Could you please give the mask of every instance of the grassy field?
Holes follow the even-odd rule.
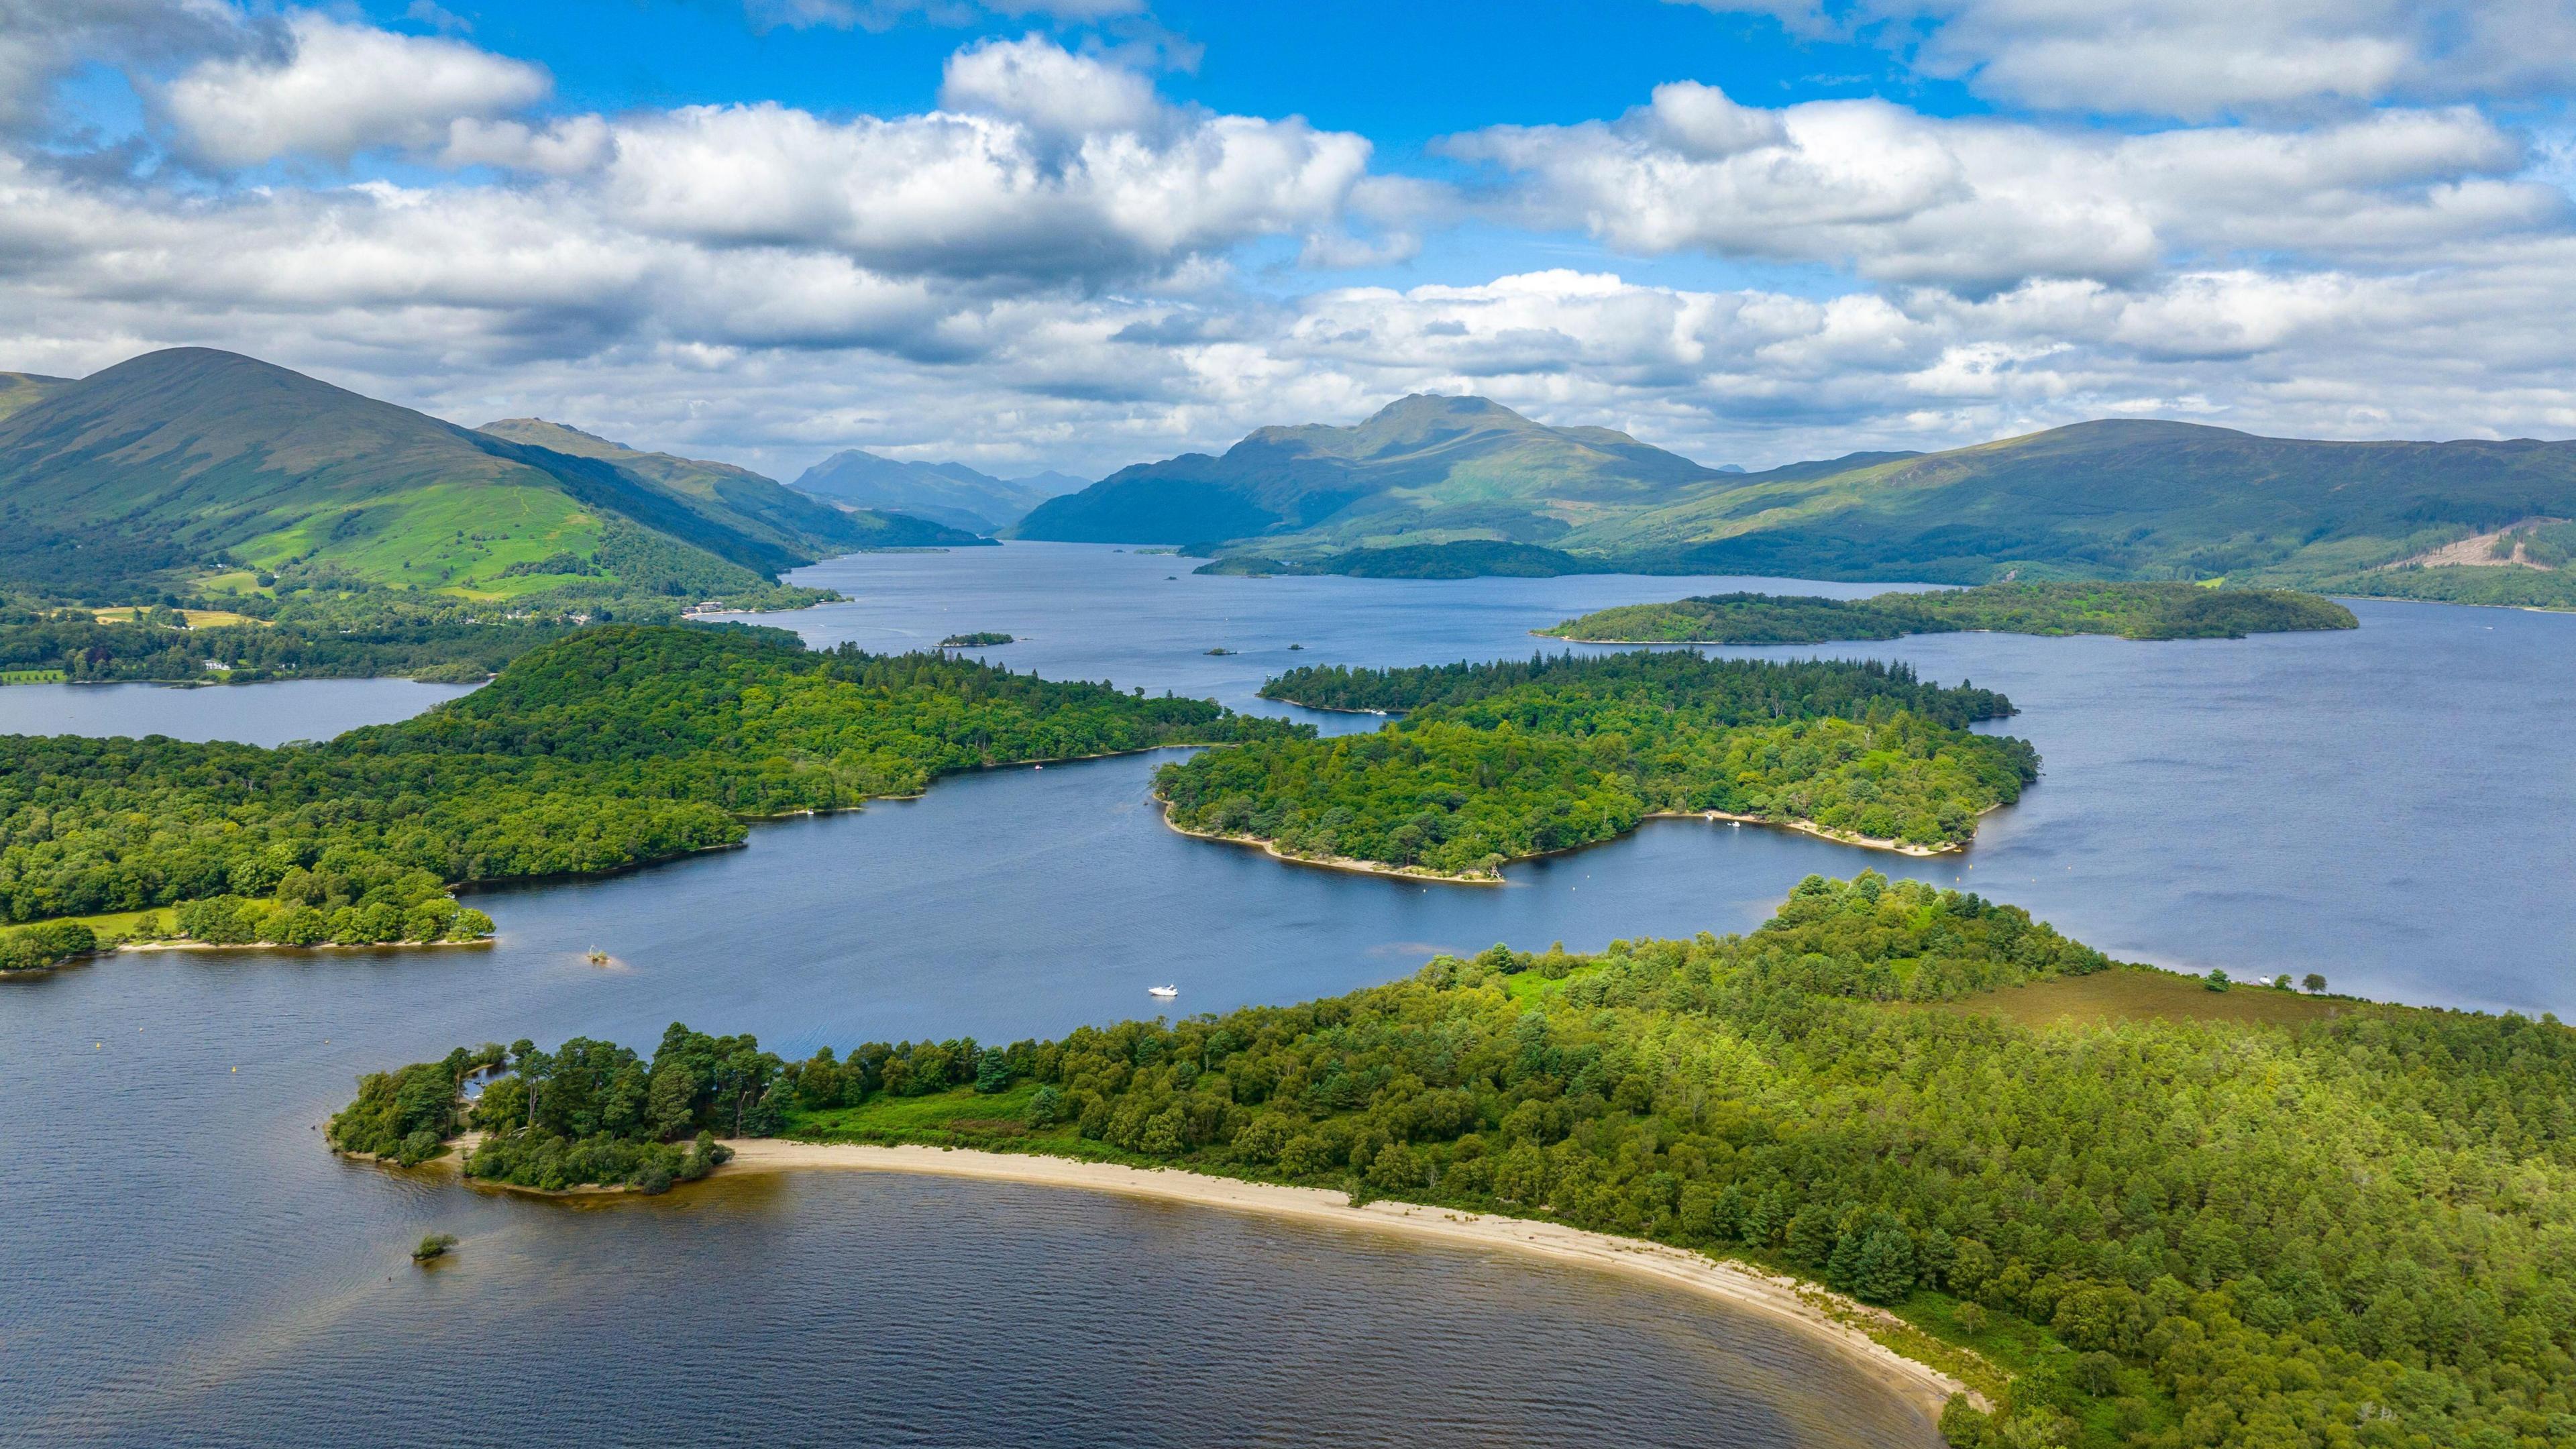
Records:
[[[88,926],[103,942],[165,939],[171,935],[169,914],[165,909],[145,910],[52,918],[57,923],[75,923]]]
[[[23,684],[60,683],[66,679],[65,671],[59,669],[22,669],[18,670],[0,670],[0,686]]]
[[[265,623],[233,611],[188,609],[182,611],[190,628],[200,628]],[[92,610],[96,622],[103,623],[134,622],[140,606],[111,607]]]
[[[559,551],[586,555],[599,545],[598,517],[560,493],[545,488],[433,483],[387,496],[363,507],[318,513],[235,548],[237,555],[272,569],[295,557],[315,556],[368,578],[429,589],[451,584],[467,587],[492,578],[510,565],[541,560]]]
[[[2297,1025],[2369,1007],[2350,998],[2313,997],[2250,982],[2238,982],[2225,992],[2212,992],[2201,977],[2143,967],[2126,966],[2090,975],[2063,978],[1995,991],[1929,1008],[1957,1013],[1994,1015],[2034,1029],[2064,1023],[2099,1025],[2138,1019],[2184,1020],[2266,1025]]]

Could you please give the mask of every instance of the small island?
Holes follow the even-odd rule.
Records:
[[[941,775],[990,766],[1313,733],[1306,725],[1236,715],[1210,702],[1045,680],[934,651],[896,656],[810,650],[786,632],[734,627],[604,625],[576,630],[518,656],[484,689],[400,723],[362,728],[321,744],[267,748],[222,742],[66,736],[16,739],[0,782],[0,821],[45,820],[45,829],[0,831],[0,928],[0,967],[48,965],[96,949],[105,914],[160,913],[166,937],[204,945],[365,945],[483,939],[492,922],[453,899],[453,889],[477,882],[605,872],[740,844],[752,821],[919,794]]]
[[[1016,642],[1015,637],[1009,633],[984,631],[979,632],[952,634],[941,640],[937,648],[973,648],[996,647]]]
[[[1973,837],[1980,814],[2013,801],[2037,778],[2038,756],[2025,741],[1970,732],[1968,725],[2010,715],[2010,701],[1992,691],[1921,684],[1903,664],[1705,660],[1693,654],[1643,652],[1369,671],[1307,666],[1266,682],[1262,697],[1315,708],[1403,715],[1372,734],[1256,740],[1161,767],[1154,786],[1171,826],[1188,834],[1261,846],[1287,860],[1432,879],[1493,883],[1506,862],[1607,841],[1660,814],[1778,824],[1852,844],[1924,855],[1958,849]]]
[[[329,1129],[335,1147],[403,1162],[453,1161],[468,1181],[530,1189],[658,1191],[695,1173],[843,1168],[930,1172],[1165,1196],[1632,1270],[1797,1317],[1816,1333],[1927,1365],[1908,1380],[1955,1446],[2263,1443],[2230,1425],[2350,1422],[2354,1403],[2380,1404],[2390,1446],[2536,1442],[2576,1378],[2557,1304],[2576,1291],[2576,1273],[2552,1249],[2576,1169],[2556,1147],[2550,1104],[2576,1099],[2576,1034],[2551,1020],[2389,1006],[2270,987],[2211,993],[2197,977],[2120,964],[2006,904],[1866,871],[1848,882],[1809,877],[1750,934],[1614,941],[1597,955],[1508,949],[1434,958],[1412,978],[1323,1000],[1183,1020],[1083,1027],[1057,1040],[867,1042],[787,1062],[752,1040],[672,1027],[650,1057],[600,1041],[485,1047],[370,1077]]]
[[[2215,588],[2183,582],[2008,582],[1955,590],[1886,593],[1859,600],[1746,593],[1691,597],[1667,603],[1619,606],[1578,617],[1533,633],[1574,642],[1623,644],[1680,643],[1751,645],[1881,640],[1922,633],[1984,631],[2050,635],[2099,634],[2138,640],[2241,638],[2254,633],[2352,629],[2359,623],[2349,609],[2326,598],[2287,590]]]

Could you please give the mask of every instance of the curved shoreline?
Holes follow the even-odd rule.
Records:
[[[1406,880],[1477,886],[1502,886],[1510,883],[1498,870],[1490,875],[1436,872],[1414,867],[1396,867],[1349,857],[1309,857],[1282,853],[1270,838],[1197,830],[1181,826],[1172,818],[1173,804],[1160,796],[1154,797],[1164,823],[1174,832],[1200,840],[1262,850],[1272,858],[1285,863]],[[1836,831],[1808,820],[1778,820],[1714,810],[1646,811],[1638,819],[1725,821],[1794,830],[1832,843],[1923,858],[1963,852],[1966,846],[1955,843],[1932,847]],[[1568,854],[1608,844],[1634,833],[1633,829],[1604,839],[1513,858],[1504,865]],[[2002,807],[1998,803],[1980,814]]]
[[[1309,857],[1282,853],[1274,841],[1262,837],[1196,830],[1179,825],[1172,817],[1173,803],[1155,795],[1163,823],[1175,832],[1195,839],[1259,849],[1281,862],[1404,880],[1427,881],[1458,885],[1501,886],[1507,883],[1500,873],[1480,874],[1437,872],[1415,867],[1399,867],[1348,857]]]
[[[1901,1321],[1818,1286],[1673,1247],[1540,1221],[1384,1200],[1353,1206],[1342,1192],[1209,1176],[1180,1169],[1149,1169],[1063,1158],[933,1147],[804,1142],[781,1139],[733,1139],[734,1159],[714,1169],[716,1176],[826,1169],[903,1172],[1112,1193],[1445,1242],[1459,1246],[1506,1250],[1660,1282],[1794,1328],[1839,1351],[1855,1368],[1936,1420],[1952,1394],[1966,1394],[1982,1408],[1988,1401],[1961,1380],[1879,1343],[1858,1325],[1871,1321],[1893,1326]]]
[[[1713,823],[1719,820],[1793,830],[1835,843],[1923,858],[1962,852],[1965,847],[1957,842],[1928,847],[1901,841],[1837,831],[1808,820],[1780,820],[1716,810],[1648,811],[1640,819],[1701,819]],[[1989,813],[2000,804],[1979,813]]]

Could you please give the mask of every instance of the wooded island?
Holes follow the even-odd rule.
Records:
[[[1788,1268],[1901,1315],[1900,1349],[1973,1377],[1999,1402],[1991,1420],[1957,1403],[1942,1427],[1960,1446],[2446,1446],[2553,1442],[2576,1400],[2576,1273],[2561,1251],[2563,1204],[2576,1187],[2576,1037],[2554,1021],[2321,1000],[2263,987],[2211,994],[2189,979],[2118,965],[2007,905],[1867,873],[1845,884],[1812,877],[1750,935],[1615,943],[1598,956],[1510,951],[1437,958],[1410,980],[1301,1005],[1076,1031],[1059,1041],[873,1043],[796,1062],[674,1025],[650,1062],[596,1042],[481,1050],[371,1078],[331,1129],[337,1146],[424,1159],[466,1124],[486,1132],[468,1175],[545,1187],[604,1181],[653,1188],[695,1156],[702,1131],[975,1147],[1157,1165],[1560,1222]],[[2147,1008],[2033,1016],[2039,996],[2135,977]],[[526,1084],[494,1083],[467,1124],[454,1105],[465,1071],[482,1061],[518,1064]]]
[[[1912,634],[1978,630],[2048,635],[2102,634],[2140,640],[2238,638],[2257,633],[2357,628],[2352,612],[2329,599],[2284,589],[2222,589],[2181,582],[2015,582],[1955,590],[1886,593],[1863,599],[1735,593],[1605,609],[1536,632],[1548,637],[1595,643],[1791,644],[1890,639]]]
[[[2037,775],[2037,754],[2022,740],[1969,733],[1966,725],[2011,714],[2010,702],[1992,691],[1924,685],[1902,664],[1718,660],[1645,652],[1371,671],[1318,666],[1290,671],[1264,685],[1262,696],[1319,708],[1404,714],[1371,735],[1270,737],[1161,768],[1155,786],[1178,829],[1267,843],[1286,857],[1366,863],[1429,875],[1490,879],[1503,862],[1611,839],[1653,813],[1722,812],[1925,853],[1968,841],[1980,812],[2014,800]]]

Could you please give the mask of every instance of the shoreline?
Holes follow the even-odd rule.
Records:
[[[1281,862],[1396,879],[1476,886],[1505,886],[1511,883],[1499,870],[1490,875],[1435,872],[1415,867],[1396,867],[1349,857],[1312,857],[1283,854],[1269,838],[1197,830],[1179,825],[1172,817],[1172,803],[1159,796],[1154,797],[1166,828],[1194,839],[1258,849]],[[1711,824],[1721,820],[1798,831],[1832,843],[1922,858],[1963,853],[1967,846],[1955,843],[1932,847],[1836,831],[1811,821],[1770,819],[1715,810],[1645,811],[1638,820],[1700,820]],[[1578,852],[1605,845],[1635,833],[1634,829],[1600,840],[1510,859],[1504,866]],[[2000,803],[1980,812],[1981,816],[2001,807]]]
[[[1173,803],[1159,796],[1154,797],[1162,820],[1169,829],[1190,838],[1262,850],[1273,859],[1288,863],[1396,879],[1478,886],[1501,886],[1509,884],[1498,871],[1489,875],[1437,872],[1415,867],[1399,867],[1348,857],[1309,857],[1281,853],[1275,842],[1266,838],[1197,830],[1178,825],[1172,817]]]
[[[1847,1362],[1936,1421],[1952,1394],[1965,1394],[1982,1409],[1987,1399],[1954,1376],[1904,1355],[1871,1337],[1859,1324],[1900,1325],[1902,1321],[1813,1284],[1662,1244],[1598,1233],[1554,1223],[1380,1199],[1357,1207],[1334,1190],[1253,1182],[1177,1169],[1150,1169],[1056,1157],[910,1145],[891,1146],[768,1139],[730,1139],[735,1155],[711,1176],[826,1170],[888,1171],[1111,1193],[1443,1242],[1462,1247],[1504,1250],[1653,1281],[1789,1326],[1840,1352]]]
[[[1837,831],[1807,820],[1779,820],[1715,810],[1646,812],[1640,819],[1699,819],[1714,823],[1721,820],[1798,831],[1834,843],[1923,858],[1964,852],[1964,844],[1952,843],[1928,847],[1895,840]],[[2002,807],[1998,804],[1981,811],[1981,815]]]

